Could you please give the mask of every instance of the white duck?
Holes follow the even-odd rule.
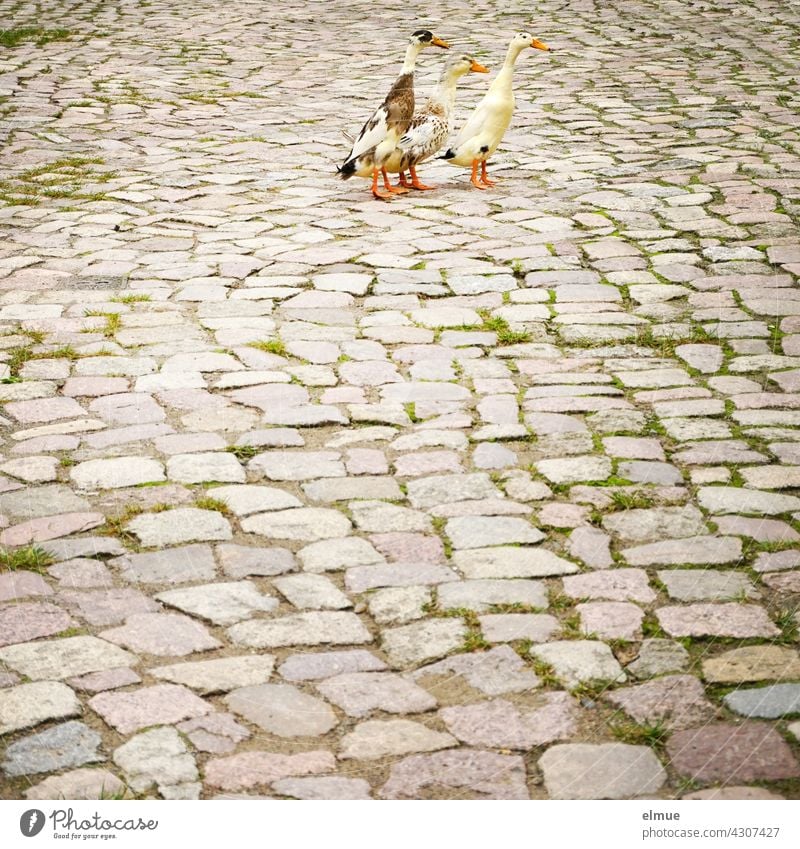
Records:
[[[387,199],[392,195],[379,192],[377,187],[378,175],[382,171],[386,190],[390,193],[405,192],[405,188],[391,186],[383,165],[395,149],[398,141],[408,130],[414,111],[414,99],[413,76],[416,59],[423,48],[430,46],[449,48],[448,44],[428,30],[418,30],[411,36],[401,72],[384,101],[362,128],[347,158],[338,171],[342,179],[349,179],[354,173],[372,174],[372,193],[376,198]]]
[[[526,31],[515,34],[510,44],[504,64],[483,98],[459,133],[454,143],[441,158],[453,165],[472,167],[471,182],[476,188],[484,189],[495,184],[487,177],[486,162],[499,145],[511,121],[515,104],[512,83],[515,63],[523,49],[530,47],[547,51],[551,49]],[[479,181],[478,177],[478,164],[482,167]]]

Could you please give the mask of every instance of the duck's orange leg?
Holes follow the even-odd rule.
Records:
[[[404,171],[400,171],[398,177],[398,182],[396,185],[400,187],[406,188],[410,185],[406,179]]]
[[[382,168],[381,171],[383,176],[384,186],[385,190],[390,193],[395,194],[407,193],[409,190],[400,185],[396,186],[392,184],[385,168]]]
[[[374,197],[378,199],[387,200],[391,199],[391,194],[381,193],[378,188],[378,182],[379,170],[376,166],[373,169],[372,189],[372,193]]]
[[[476,159],[474,159],[472,165],[471,183],[478,189],[485,190],[486,186],[478,181],[478,167],[479,161]]]
[[[484,159],[481,164],[481,180],[485,186],[490,187],[496,185],[496,181],[493,181],[488,178],[486,162]]]
[[[432,190],[438,187],[424,184],[420,182],[416,173],[415,167],[411,166],[409,170],[411,175],[411,186],[416,189],[421,191],[428,190]]]

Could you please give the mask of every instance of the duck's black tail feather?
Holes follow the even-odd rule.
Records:
[[[356,171],[356,159],[354,158],[348,160],[341,166],[337,168],[337,172],[342,179],[345,180],[349,179]]]
[[[452,159],[456,157],[456,153],[451,147],[441,156],[437,157],[437,159],[446,160]]]

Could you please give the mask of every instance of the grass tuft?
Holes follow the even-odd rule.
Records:
[[[421,421],[416,414],[416,406],[414,402],[403,403],[403,407],[411,422],[414,423]]]
[[[77,351],[69,344],[53,350],[35,353],[32,348],[27,346],[10,349],[8,353],[8,358],[5,364],[9,367],[11,378],[8,382],[18,382],[21,369],[28,361],[47,359],[64,359],[75,360],[80,357]]]
[[[102,164],[102,158],[70,157],[52,161],[0,180],[0,200],[9,205],[36,205],[43,199],[55,199],[72,198],[92,201],[105,199],[106,195],[102,193],[86,193],[81,191],[82,184],[89,178],[94,182],[106,182],[114,176],[112,172],[94,170],[89,166]]]
[[[280,339],[276,338],[276,339],[267,340],[248,343],[248,346],[264,352],[284,357],[289,356],[284,342]]]
[[[45,568],[55,562],[55,558],[41,548],[33,545],[15,549],[0,548],[0,572],[23,570],[41,573]]]
[[[24,42],[30,41],[35,42],[36,46],[43,46],[49,42],[69,39],[72,33],[68,30],[63,28],[47,29],[37,26],[30,26],[0,30],[0,47],[13,48]]]
[[[596,702],[606,691],[614,687],[614,682],[602,679],[592,679],[590,680],[582,681],[575,687],[571,691],[574,696],[579,699],[589,699]]]
[[[25,363],[34,358],[34,355],[30,347],[18,347],[9,350],[6,364],[9,368],[10,372],[12,378],[19,378],[19,372]]]
[[[46,333],[40,330],[26,329],[22,329],[20,333],[27,336],[33,344],[42,344],[46,337]]]
[[[145,511],[140,505],[129,505],[122,513],[112,516],[106,517],[106,522],[98,531],[99,533],[110,536],[115,536],[124,542],[135,542],[136,538],[125,526],[131,520]]]
[[[555,671],[554,667],[550,664],[535,657],[532,662],[533,671],[541,681],[543,687],[556,687],[560,688],[560,683]]]
[[[669,733],[662,720],[649,724],[640,725],[628,720],[613,720],[608,723],[610,729],[616,738],[622,742],[634,745],[647,745],[659,751],[665,747]]]
[[[125,294],[127,295],[116,296],[111,298],[109,302],[123,304],[130,304],[134,303],[147,302],[151,301],[151,296],[148,294]]]
[[[480,330],[496,333],[498,346],[504,346],[527,343],[531,341],[531,334],[526,332],[517,331],[513,331],[506,319],[500,316],[492,316],[486,311],[482,311],[481,316],[483,320]]]
[[[233,454],[239,461],[243,462],[251,459],[261,452],[261,449],[255,446],[249,445],[235,445],[226,447],[226,451]]]
[[[781,629],[782,635],[776,639],[779,643],[794,644],[798,641],[798,633],[800,629],[800,624],[797,617],[800,613],[800,606],[784,608],[778,611],[774,618],[776,626]]]
[[[621,510],[644,509],[652,507],[655,502],[649,495],[640,491],[635,491],[617,490],[611,493],[611,499],[615,510]]]
[[[489,650],[491,645],[479,630],[469,629],[465,637],[462,647],[462,651],[469,653]]]
[[[231,511],[226,502],[220,499],[209,496],[200,496],[195,501],[195,506],[200,509],[215,511],[220,513],[223,515],[231,515]]]
[[[70,345],[66,345],[56,349],[38,354],[31,358],[34,359],[63,359],[76,360],[80,358],[80,354]]]

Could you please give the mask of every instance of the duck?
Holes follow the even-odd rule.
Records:
[[[372,194],[377,198],[386,200],[396,193],[407,192],[406,188],[391,185],[387,173],[383,167],[386,161],[395,149],[399,140],[407,131],[413,118],[415,103],[413,82],[416,60],[422,49],[433,46],[448,49],[450,45],[427,29],[421,29],[414,32],[409,40],[402,69],[383,102],[362,127],[345,161],[337,170],[341,178],[345,180],[356,174],[372,174]],[[378,188],[378,176],[382,173],[386,192],[380,192]]]
[[[407,132],[399,141],[397,146],[384,165],[387,172],[399,174],[399,188],[412,188],[423,191],[437,188],[420,182],[416,172],[416,166],[430,158],[442,148],[452,130],[452,119],[456,94],[456,87],[459,79],[468,73],[489,73],[489,69],[485,67],[469,54],[452,56],[445,64],[435,91],[413,118]],[[406,182],[405,173],[408,169],[411,182]]]
[[[491,84],[487,92],[457,136],[452,146],[439,158],[457,166],[472,166],[471,183],[477,188],[482,190],[496,184],[488,176],[486,163],[498,147],[510,123],[514,111],[515,101],[512,84],[515,64],[521,52],[528,47],[550,52],[548,45],[526,32],[519,32],[511,40],[503,66]],[[477,174],[479,164],[481,168],[480,179]]]

